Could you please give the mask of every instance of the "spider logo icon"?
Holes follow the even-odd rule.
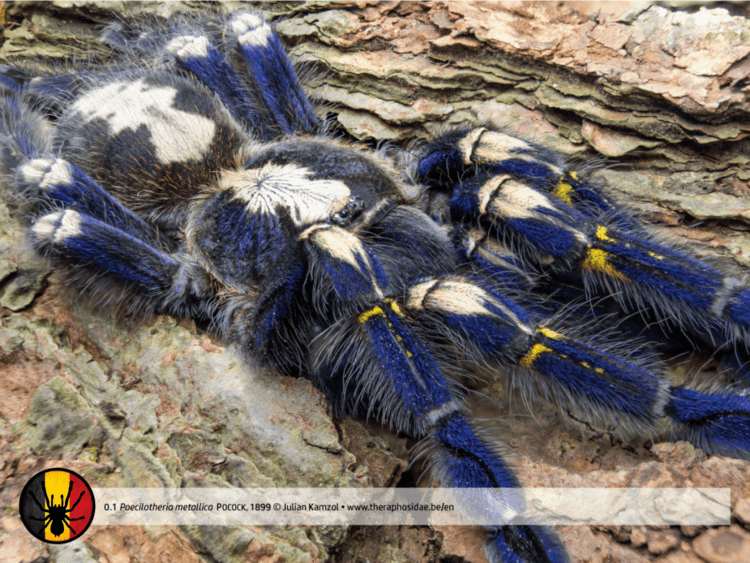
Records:
[[[80,475],[65,469],[56,468],[43,471],[35,475],[25,486],[20,499],[20,512],[21,518],[28,531],[38,539],[48,543],[65,543],[78,538],[87,530],[93,520],[95,505],[93,493],[89,485]]]

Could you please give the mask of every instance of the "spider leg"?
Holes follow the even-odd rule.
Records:
[[[171,311],[175,314],[203,318],[211,309],[214,290],[205,280],[205,272],[180,249],[174,253],[166,252],[137,237],[86,214],[68,209],[44,215],[33,221],[29,229],[30,241],[38,253],[68,267],[72,275],[89,286],[92,292],[115,302],[124,302],[141,312]],[[122,291],[123,286],[133,290],[129,292]]]
[[[455,184],[460,178],[466,175],[468,169],[478,164],[496,166],[495,172],[503,172],[523,177],[533,185],[539,187],[547,186],[564,172],[565,160],[557,153],[547,148],[504,134],[481,127],[453,131],[431,142],[426,148],[417,165],[417,176],[427,184],[437,186],[447,186]]]
[[[497,233],[516,252],[556,278],[583,285],[588,295],[593,297],[605,293],[614,297],[625,311],[655,311],[666,333],[676,325],[695,338],[713,344],[727,340],[744,345],[750,344],[750,293],[739,279],[692,258],[685,251],[659,243],[623,212],[613,211],[614,203],[602,197],[594,202],[600,192],[576,183],[579,195],[573,198],[571,185],[556,179],[569,173],[541,149],[509,136],[479,128],[450,137],[427,151],[418,168],[424,181],[454,182],[451,213],[456,217],[469,217]]]
[[[49,496],[46,490],[46,484],[43,480],[42,484],[42,488],[44,493],[45,503],[45,504],[48,508],[52,507],[54,502],[54,498]],[[48,510],[43,509],[43,510],[47,511]]]
[[[632,314],[623,313],[613,297],[603,292],[596,294],[574,285],[562,284],[537,276],[519,267],[521,262],[512,251],[479,227],[468,230],[459,225],[453,225],[453,239],[461,262],[469,267],[467,271],[474,276],[479,276],[495,284],[504,292],[509,291],[526,310],[543,320],[562,315],[570,325],[574,318],[577,326],[590,326],[592,331],[606,324],[613,329],[613,337],[624,342],[641,342],[645,348],[641,350],[632,348],[620,352],[649,354],[655,351],[678,354],[694,348],[689,342],[681,342],[656,324],[648,322],[652,317],[642,319],[647,323],[637,322],[645,315],[641,311],[635,319]],[[750,381],[750,360],[745,345],[737,344],[734,349],[720,352],[721,371],[734,375],[736,381]],[[582,335],[584,342],[591,337]],[[540,294],[546,297],[542,300],[538,299]],[[533,290],[535,298],[531,298]]]
[[[42,512],[45,512],[46,510],[38,501],[32,491],[29,491],[29,493],[32,499]],[[47,502],[47,500],[45,497],[45,502]]]
[[[76,507],[85,494],[85,491],[81,491],[81,492],[78,498],[71,508],[70,507],[69,512],[72,512]],[[70,485],[69,495],[70,495],[70,491],[72,491],[72,482]],[[76,518],[78,519],[74,519],[72,520],[83,519],[81,518]],[[67,499],[65,504],[67,505]]]
[[[591,419],[605,422],[631,420],[633,424],[649,427],[660,417],[667,399],[667,384],[648,372],[646,367],[627,362],[612,354],[593,348],[537,323],[528,312],[506,297],[470,278],[453,276],[447,276],[422,282],[411,287],[403,305],[420,318],[429,332],[451,331],[451,339],[460,339],[465,349],[473,350],[479,360],[483,356],[507,365],[517,365],[542,375],[519,381],[527,393],[536,387],[542,396],[580,411]]]
[[[478,226],[468,229],[459,224],[451,226],[452,236],[460,262],[464,265],[463,273],[484,279],[493,284],[503,293],[511,296],[530,313],[542,320],[557,317],[564,317],[568,323],[575,322],[575,326],[590,326],[598,332],[605,323],[617,333],[614,337],[622,341],[635,341],[652,344],[651,350],[658,349],[662,354],[672,350],[675,354],[684,352],[689,343],[677,340],[673,334],[668,334],[641,311],[636,314],[624,312],[613,297],[605,292],[597,292],[581,287],[573,281],[566,283],[534,271],[528,263],[524,264],[515,252],[491,234]],[[739,349],[731,353],[723,354],[722,359],[727,365],[726,370],[741,374],[746,364]]]
[[[481,440],[465,415],[457,411],[438,419],[429,434],[428,443],[434,456],[433,467],[443,486],[458,488],[501,488],[508,489],[520,487],[514,475],[491,446]],[[491,561],[526,563],[537,562],[560,563],[568,561],[567,553],[557,537],[550,529],[540,526],[510,525],[491,527],[484,547]],[[515,507],[484,508],[496,514],[504,509],[512,513]],[[511,498],[509,503],[522,502],[520,493],[518,499]],[[470,510],[477,507],[472,503]]]
[[[262,97],[269,110],[276,118],[283,134],[302,133],[315,133],[320,128],[320,123],[312,108],[308,98],[300,84],[295,71],[277,35],[266,22],[253,14],[245,12],[234,15],[229,23],[229,27],[236,37],[243,54],[247,67],[252,74],[256,86],[262,93]]]
[[[301,338],[304,333],[309,320],[297,316],[295,305],[300,289],[305,282],[306,272],[296,257],[296,249],[282,246],[279,253],[273,261],[268,263],[271,274],[259,290],[252,303],[241,300],[226,307],[219,325],[223,332],[243,345],[243,349],[265,358],[278,369],[285,373],[295,373],[303,368],[299,359],[304,348]],[[234,321],[233,315],[238,314],[243,308],[247,308],[247,314],[251,321],[238,326]]]
[[[272,135],[261,116],[248,97],[242,86],[240,79],[219,51],[209,42],[209,38],[205,35],[181,35],[170,41],[165,50],[172,54],[180,65],[195,76],[216,93],[233,116],[241,122],[245,123],[253,132],[262,138],[267,139]]]
[[[67,517],[67,515],[62,519],[63,523],[67,526],[74,536],[78,535],[77,534],[77,532],[72,527],[69,522],[70,518]]]
[[[675,387],[670,390],[670,401],[666,408],[666,413],[672,421],[675,434],[678,439],[686,439],[709,454],[720,454],[750,460],[750,397],[725,393],[707,394],[688,389]]]
[[[71,480],[69,483],[68,491],[63,501],[62,496],[61,494],[62,507],[66,507],[68,504],[70,498],[71,492],[72,494],[73,483]]]
[[[27,517],[32,520],[40,521],[44,522],[43,529],[47,527],[53,518],[51,516],[47,516],[44,518],[38,518],[31,516]]]
[[[29,79],[30,74],[25,70],[5,65],[0,65],[0,87],[8,89],[12,92],[19,93],[23,92],[25,85]]]
[[[178,63],[216,93],[235,118],[247,124],[254,133],[264,140],[270,140],[279,134],[314,133],[319,129],[320,123],[276,34],[262,18],[247,11],[232,16],[228,23],[227,32],[231,47],[238,46],[242,54],[250,84],[244,84],[218,49],[212,45],[208,35],[179,35],[168,43],[166,51],[172,54]]]
[[[496,174],[508,174],[522,179],[535,188],[545,192],[591,217],[615,216],[620,224],[640,229],[640,225],[597,185],[580,180],[580,172],[568,169],[564,157],[549,149],[501,132],[480,127],[455,131],[435,140],[427,147],[417,169],[418,176],[431,185],[444,186],[453,185],[462,178],[472,174],[471,169],[479,166]]]
[[[479,227],[468,230],[459,225],[453,225],[451,237],[460,262],[467,265],[478,275],[486,277],[501,287],[516,291],[530,291],[538,285],[537,275],[524,268],[523,261],[511,250],[489,235],[487,231]]]
[[[673,421],[677,433],[709,452],[728,453],[741,457],[750,455],[750,399],[741,395],[723,394],[711,395],[669,386],[667,381],[648,372],[658,372],[647,356],[631,354],[626,361],[607,351],[591,347],[541,325],[534,326],[529,315],[512,301],[471,279],[451,275],[422,282],[411,287],[404,301],[404,307],[422,320],[426,329],[435,334],[450,329],[452,342],[458,339],[478,362],[487,357],[497,362],[520,365],[523,369],[515,373],[528,402],[530,395],[540,395],[576,412],[599,425],[614,424],[626,430],[653,430],[657,419],[667,416]],[[530,376],[529,370],[534,371],[543,378]]]
[[[389,287],[389,282],[383,269],[372,251],[357,237],[334,225],[316,225],[304,231],[300,236],[300,240],[306,243],[305,247],[313,269],[324,269],[324,276],[314,276],[328,279],[337,297],[345,302],[350,302],[363,296],[382,300],[384,295],[383,290]]]
[[[10,176],[10,171],[14,170],[25,161],[49,151],[51,132],[49,122],[39,110],[29,105],[27,96],[13,94],[0,97],[0,155],[3,173]]]
[[[32,160],[21,166],[14,179],[15,188],[33,207],[32,217],[36,217],[61,208],[89,216],[131,236],[136,237],[157,248],[168,248],[170,244],[153,226],[138,217],[79,169],[65,160],[40,158]]]
[[[511,470],[492,446],[482,440],[459,404],[457,396],[427,348],[415,333],[404,313],[392,299],[386,299],[357,316],[356,322],[360,330],[360,342],[366,343],[366,348],[342,357],[357,357],[357,365],[370,365],[373,372],[365,374],[354,367],[346,376],[346,388],[353,387],[357,395],[390,412],[389,420],[401,429],[409,428],[412,435],[426,437],[425,445],[431,453],[435,473],[443,486],[458,488],[518,488],[519,484]],[[567,562],[567,556],[555,534],[542,526],[490,526],[486,547],[490,560],[527,562],[538,561]],[[485,512],[508,519],[518,508],[511,499],[510,506],[491,506],[485,501],[481,506]],[[470,511],[478,508],[476,502],[466,501]],[[523,502],[520,490],[516,502]]]
[[[377,257],[362,240],[341,228],[328,225],[317,225],[306,230],[300,237],[313,264],[315,275],[324,277],[341,299],[352,304],[357,312],[332,326],[324,338],[330,340],[318,349],[327,350],[316,359],[313,371],[318,387],[326,389],[330,378],[342,377],[344,398],[350,393],[349,409],[367,401],[369,412],[377,408],[386,420],[414,436],[425,437],[427,447],[432,453],[437,476],[445,486],[460,488],[519,488],[519,484],[512,472],[494,449],[480,438],[464,412],[458,393],[444,375],[428,348],[415,332],[411,321],[395,299],[385,295],[390,284]],[[545,528],[529,526],[490,527],[487,549],[490,559],[531,563],[535,561],[564,562],[567,556],[555,534]],[[482,510],[499,518],[516,515],[518,506],[488,506],[485,500]],[[468,509],[479,508],[472,502]]]
[[[168,292],[179,265],[173,257],[122,231],[88,215],[69,210],[47,214],[34,221],[30,229],[32,243],[40,254],[66,261],[71,265],[98,275],[104,275],[136,289],[143,295],[156,298]]]
[[[17,99],[22,98],[26,106],[34,112],[47,118],[60,116],[72,101],[81,93],[92,75],[84,71],[74,73],[46,75],[4,65],[0,65],[0,88],[6,88],[5,97],[11,96]]]

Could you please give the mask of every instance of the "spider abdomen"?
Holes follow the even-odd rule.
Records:
[[[124,77],[92,87],[71,104],[59,120],[54,141],[55,149],[73,164],[86,171],[128,207],[148,217],[163,228],[176,230],[179,217],[184,215],[192,197],[204,186],[216,181],[219,170],[231,167],[234,163],[236,152],[244,140],[243,132],[221,104],[200,85],[190,80],[166,73],[146,74],[138,78]]]

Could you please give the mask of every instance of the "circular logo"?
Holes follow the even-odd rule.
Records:
[[[79,474],[66,469],[57,468],[45,470],[37,474],[25,485],[20,498],[19,508],[21,519],[28,531],[38,539],[48,543],[65,543],[79,538],[89,527],[93,519],[95,511],[95,500],[90,486]]]

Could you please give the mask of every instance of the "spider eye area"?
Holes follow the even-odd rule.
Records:
[[[330,223],[340,227],[348,227],[361,216],[365,208],[365,202],[358,196],[351,196],[348,201],[337,211],[332,214],[329,221]]]
[[[298,228],[328,221],[350,223],[365,206],[360,198],[353,198],[350,190],[345,183],[339,180],[317,178],[308,168],[291,164],[282,165],[266,164],[259,168],[223,172],[218,185],[222,191],[229,190],[234,194],[234,199],[245,203],[247,211],[251,214],[261,214],[274,217],[284,210]]]

